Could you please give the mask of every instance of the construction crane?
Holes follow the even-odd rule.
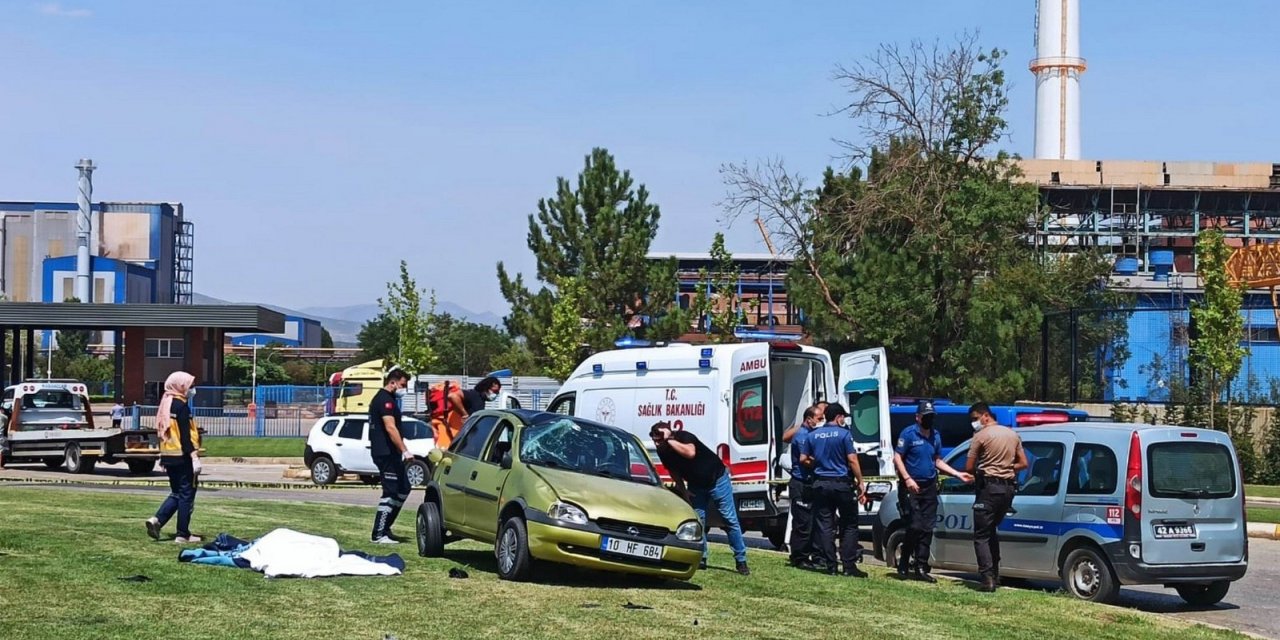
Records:
[[[1240,247],[1233,252],[1226,265],[1229,278],[1233,284],[1242,285],[1249,289],[1267,288],[1269,290],[1276,322],[1277,332],[1280,333],[1280,292],[1276,291],[1280,284],[1280,243],[1266,243]]]
[[[769,233],[762,220],[759,216],[756,216],[755,221],[760,231],[765,244],[772,258],[776,259],[778,255],[773,244]]]

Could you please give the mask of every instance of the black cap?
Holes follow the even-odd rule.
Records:
[[[918,402],[916,415],[921,416],[935,414],[935,409],[932,401],[926,400]]]
[[[839,416],[847,416],[849,415],[845,408],[839,403],[831,403],[826,407],[824,416],[825,420],[829,422],[834,421],[835,418]]]

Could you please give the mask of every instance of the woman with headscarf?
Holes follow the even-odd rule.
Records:
[[[197,453],[200,447],[200,437],[188,403],[188,396],[193,394],[194,376],[182,371],[172,373],[166,380],[164,395],[159,404],[155,422],[160,441],[161,463],[168,475],[171,492],[154,516],[146,521],[147,534],[159,541],[161,528],[177,513],[177,535],[174,542],[183,543],[201,542],[201,537],[192,535],[189,528],[196,492],[195,478],[199,475],[202,466]]]

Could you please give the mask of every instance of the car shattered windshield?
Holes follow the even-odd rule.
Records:
[[[520,460],[526,464],[537,465],[652,485],[657,483],[657,477],[646,455],[634,438],[607,428],[569,418],[560,418],[528,426],[522,431],[519,450]]]

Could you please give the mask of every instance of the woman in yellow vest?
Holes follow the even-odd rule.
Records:
[[[147,535],[159,541],[161,528],[177,513],[177,535],[174,541],[180,543],[201,543],[201,538],[191,534],[189,527],[196,494],[196,477],[200,474],[202,466],[198,456],[200,437],[196,423],[191,414],[188,397],[194,393],[195,378],[191,374],[179,371],[173,373],[166,379],[164,395],[159,404],[155,422],[160,442],[161,463],[168,475],[171,492],[154,516],[146,521]]]

